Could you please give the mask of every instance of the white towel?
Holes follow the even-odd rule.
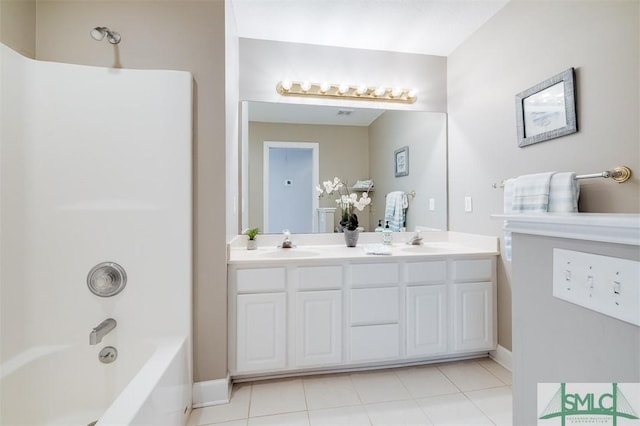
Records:
[[[579,184],[575,178],[576,174],[572,172],[557,173],[552,172],[543,173],[521,176],[515,179],[509,179],[505,182],[504,191],[504,213],[561,212],[578,212]],[[512,261],[511,233],[505,231],[504,239],[505,243],[504,255],[507,261]]]
[[[516,178],[513,195],[512,212],[522,212],[526,213],[539,212],[544,212],[548,211],[549,202],[550,184],[551,178],[554,172],[545,172],[536,174],[524,175]]]
[[[565,172],[561,173],[555,173],[552,177],[550,183],[550,189],[548,211],[551,212],[578,212],[578,202],[580,190],[579,182],[576,178],[576,174],[571,172]]]
[[[365,254],[370,255],[391,255],[392,251],[390,247],[382,244],[369,244],[371,245],[366,245],[362,247]]]
[[[408,206],[408,199],[405,193],[401,191],[395,191],[387,194],[386,198],[385,215],[385,222],[388,222],[389,228],[393,231],[400,231],[400,228],[405,227],[405,211]]]
[[[504,183],[504,214],[510,214],[514,211],[512,209],[513,201],[513,196],[515,185],[516,179],[507,179]],[[504,230],[504,242],[505,246],[504,251],[505,258],[508,262],[512,260],[512,239],[511,232]],[[504,221],[503,229],[507,222],[508,221]]]

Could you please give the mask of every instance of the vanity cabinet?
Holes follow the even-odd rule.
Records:
[[[462,352],[485,348],[491,345],[495,338],[496,315],[494,305],[494,295],[495,289],[492,281],[494,272],[494,263],[489,259],[481,259],[477,260],[462,260],[453,262],[453,286],[454,298],[453,306],[454,330],[454,352]]]
[[[299,371],[328,371],[353,367],[392,365],[421,361],[428,361],[477,354],[496,348],[495,280],[495,255],[423,257],[351,260],[269,262],[269,267],[259,267],[258,263],[232,264],[229,268],[229,368],[232,376],[253,376]]]
[[[339,364],[342,360],[342,293],[339,289],[329,291],[304,291],[296,293],[295,308],[295,366],[304,367]]]
[[[448,312],[447,305],[447,288],[445,284],[440,285],[416,286],[408,287],[406,294],[406,319],[407,333],[406,346],[407,356],[414,357],[443,354],[447,352],[447,316]]]
[[[237,296],[237,367],[238,371],[266,371],[283,369],[286,365],[286,297],[285,293],[266,293],[262,294],[241,294]]]
[[[287,312],[286,271],[284,267],[244,269],[237,270],[235,279],[237,296],[234,308],[237,317],[235,335],[237,345],[237,370],[242,371],[269,371],[285,369],[287,361]]]
[[[323,265],[319,266],[302,266],[291,269],[292,293],[294,307],[291,321],[295,327],[294,342],[296,367],[316,367],[340,364],[342,360],[342,297],[342,281],[343,269],[341,265]]]

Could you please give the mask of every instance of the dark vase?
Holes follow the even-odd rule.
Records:
[[[359,235],[359,231],[358,229],[354,230],[349,230],[345,227],[343,230],[345,239],[346,246],[349,247],[356,247]]]

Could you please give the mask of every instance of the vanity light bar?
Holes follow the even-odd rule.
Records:
[[[338,85],[324,83],[294,82],[287,80],[283,80],[276,85],[276,89],[278,93],[284,96],[303,96],[355,100],[378,101],[404,103],[414,103],[417,98],[416,93],[412,90],[400,88],[369,87],[362,85],[358,86],[342,84]]]

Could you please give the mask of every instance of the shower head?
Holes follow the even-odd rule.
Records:
[[[90,32],[92,38],[98,41],[100,41],[106,37],[110,44],[118,44],[122,38],[118,32],[112,31],[106,27],[94,27]]]

